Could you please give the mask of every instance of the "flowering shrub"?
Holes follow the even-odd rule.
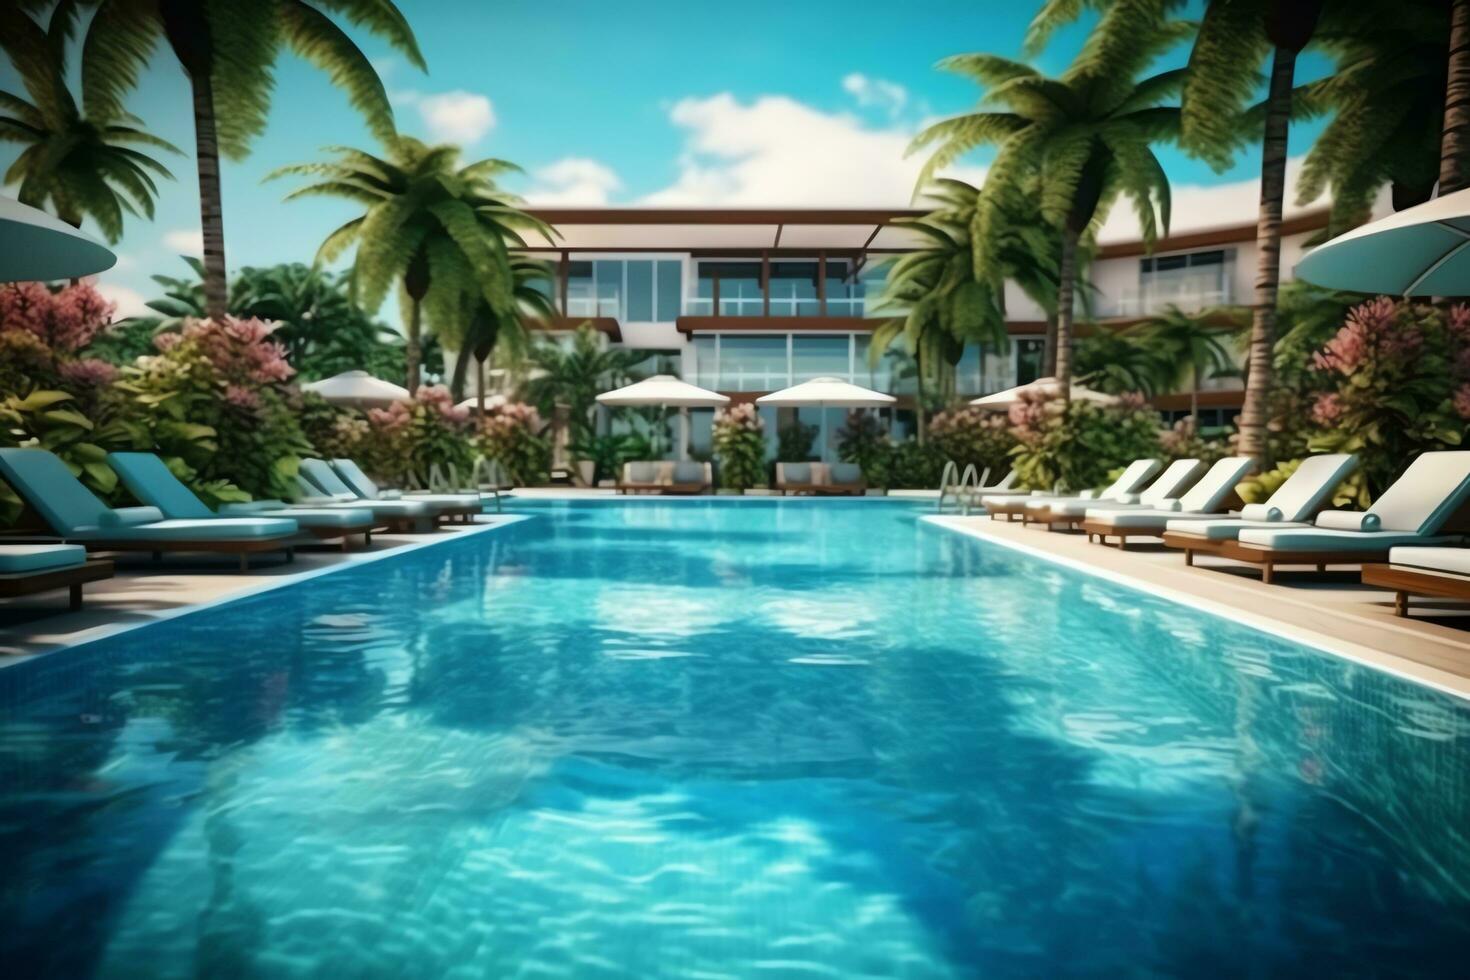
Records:
[[[460,472],[467,472],[473,461],[473,450],[470,440],[473,428],[469,410],[456,407],[447,387],[426,385],[419,388],[412,399],[394,402],[387,409],[369,409],[367,416],[373,439],[380,444],[379,450],[366,461],[376,466],[374,474],[392,485],[427,485],[431,469],[453,466]]]
[[[1139,395],[1123,395],[1117,404],[1105,406],[1091,401],[1073,400],[1068,405],[1044,392],[1021,392],[1021,400],[1011,407],[1009,416],[1018,444],[1011,452],[1021,486],[1034,489],[1048,489],[1055,485],[1074,491],[1099,486],[1112,471],[1140,457],[1158,454],[1161,420]]]
[[[856,408],[848,413],[844,426],[837,431],[838,454],[841,461],[859,464],[867,475],[875,470],[877,461],[888,452],[889,444],[889,435],[876,413]],[[875,486],[881,485],[869,474],[869,481]]]
[[[512,483],[518,486],[528,486],[543,482],[548,478],[551,458],[551,443],[543,434],[544,424],[537,409],[529,404],[509,401],[501,395],[486,399],[484,417],[479,423],[478,442],[481,452],[488,458],[499,463]]]
[[[1193,418],[1187,417],[1177,421],[1172,427],[1161,432],[1159,439],[1160,450],[1171,460],[1196,458],[1208,463],[1212,463],[1229,455],[1230,447],[1226,439],[1205,439],[1198,434]]]
[[[766,480],[764,423],[754,403],[743,403],[716,411],[713,424],[712,439],[714,450],[719,463],[721,485],[728,489],[742,490],[764,485]]]
[[[937,413],[929,422],[928,437],[946,459],[956,462],[962,468],[973,463],[980,471],[990,469],[992,476],[999,477],[1012,465],[1008,456],[1018,441],[1011,431],[1007,415],[983,410],[970,405]]]
[[[947,456],[932,440],[922,445],[915,440],[907,440],[897,443],[886,443],[864,466],[864,474],[871,485],[888,489],[934,489],[939,486]]]
[[[187,320],[181,332],[156,337],[157,355],[138,358],[134,366],[122,370],[124,379],[114,387],[133,396],[136,420],[147,430],[148,442],[210,503],[240,498],[245,494],[261,497],[290,496],[294,491],[293,479],[301,457],[313,451],[298,420],[302,405],[300,391],[283,383],[293,375],[280,345],[270,339],[272,327],[258,320]]]
[[[1397,476],[1412,458],[1422,452],[1460,445],[1470,410],[1470,309],[1460,304],[1444,312],[1429,306],[1412,304],[1381,297],[1353,308],[1339,331],[1311,359],[1318,387],[1311,400],[1308,445],[1312,452],[1355,452],[1362,462],[1353,484],[1358,504],[1365,505]]]
[[[111,322],[115,308],[90,284],[84,283],[68,286],[54,292],[42,283],[31,282],[8,284],[0,288],[0,322],[6,330],[20,330],[28,332],[57,354],[72,354],[84,348]]]

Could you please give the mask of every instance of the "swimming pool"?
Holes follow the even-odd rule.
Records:
[[[0,673],[0,948],[9,976],[260,977],[923,977],[1312,972],[1320,975],[1462,971],[1470,934],[1470,707],[1445,695],[1033,558],[922,523],[916,505],[878,501],[707,501],[527,504],[531,519],[135,631]]]

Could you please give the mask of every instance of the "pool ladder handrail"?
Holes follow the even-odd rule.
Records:
[[[966,490],[973,487],[977,491],[985,484],[990,472],[989,466],[981,473],[973,463],[966,464],[962,471],[956,461],[948,460],[942,472],[940,494],[936,508],[936,513],[943,513],[946,501],[952,494],[957,506],[962,507],[962,513],[968,514],[968,506],[965,496]]]

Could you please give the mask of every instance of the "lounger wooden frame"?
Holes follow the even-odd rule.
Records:
[[[83,544],[90,552],[149,552],[155,560],[161,560],[163,553],[222,553],[238,555],[240,572],[249,571],[250,555],[272,552],[283,552],[287,563],[294,561],[295,547],[302,542],[299,534],[288,537],[255,539],[217,540],[171,540],[167,541],[142,539],[116,541],[94,540],[69,540],[69,543]]]
[[[860,482],[818,485],[814,488],[817,495],[826,496],[862,496],[866,494],[867,484],[865,480]]]
[[[1325,572],[1329,566],[1356,566],[1368,563],[1386,561],[1389,545],[1384,545],[1348,550],[1302,550],[1278,549],[1244,543],[1232,539],[1212,540],[1180,532],[1167,532],[1162,536],[1166,546],[1184,551],[1186,565],[1194,565],[1194,554],[1207,554],[1226,559],[1261,566],[1262,581],[1267,584],[1274,582],[1276,568],[1280,566],[1314,566],[1317,572]]]
[[[110,578],[114,575],[114,563],[107,559],[88,557],[84,562],[61,567],[14,573],[0,573],[0,598],[14,598],[64,588],[69,589],[69,608],[74,611],[83,607],[83,586],[87,583]]]
[[[704,483],[672,483],[668,484],[652,483],[620,483],[616,485],[617,493],[636,493],[640,492],[664,495],[699,495],[704,493],[710,488]]]
[[[1119,528],[1104,521],[1093,519],[1085,519],[1080,522],[1079,528],[1087,534],[1089,542],[1093,542],[1095,537],[1098,543],[1107,546],[1109,537],[1117,539],[1117,547],[1121,550],[1126,550],[1128,539],[1141,537],[1160,538],[1164,531],[1146,528]]]
[[[1395,591],[1395,615],[1401,617],[1409,615],[1409,596],[1418,596],[1470,601],[1470,577],[1454,573],[1389,564],[1364,564],[1361,577],[1363,584]]]

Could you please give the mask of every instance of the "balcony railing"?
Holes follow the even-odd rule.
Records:
[[[713,313],[713,299],[706,297],[689,297],[684,302],[684,314],[690,316],[753,317],[767,316],[784,318],[801,317],[817,317],[822,315],[820,302],[815,299],[770,299],[768,314],[762,298],[720,298],[718,315]],[[864,299],[859,298],[829,298],[826,303],[826,317],[862,317],[865,311]]]
[[[1230,304],[1232,299],[1230,290],[1185,288],[1172,290],[1161,288],[1126,293],[1110,298],[1104,298],[1094,304],[1094,313],[1101,317],[1138,317],[1155,315],[1164,312],[1169,306],[1175,306],[1187,313]]]

